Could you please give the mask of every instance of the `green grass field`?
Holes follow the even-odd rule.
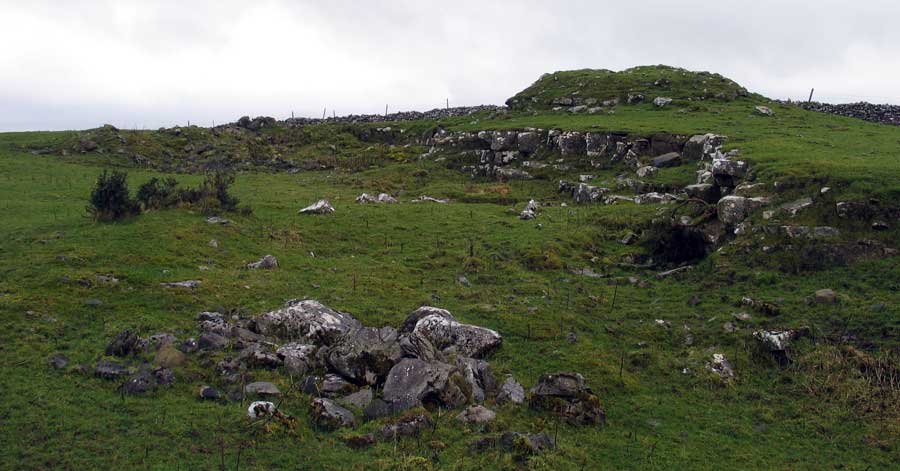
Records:
[[[0,393],[0,469],[330,469],[780,469],[893,469],[900,460],[900,386],[874,378],[870,365],[881,365],[886,375],[900,371],[900,265],[897,257],[873,257],[799,273],[783,269],[782,255],[760,255],[750,238],[707,257],[692,271],[659,281],[653,271],[619,264],[643,248],[618,242],[631,228],[647,226],[658,214],[658,206],[548,206],[534,222],[516,218],[526,200],[559,201],[553,180],[501,183],[476,180],[434,162],[415,160],[413,151],[397,151],[364,168],[278,173],[252,170],[238,174],[232,192],[254,211],[249,215],[228,214],[231,226],[208,225],[202,213],[186,208],[152,211],[117,223],[97,223],[86,217],[85,206],[95,178],[104,167],[132,165],[115,154],[78,156],[34,155],[25,150],[71,142],[73,133],[0,134]],[[263,370],[251,373],[288,391],[280,408],[297,418],[296,426],[253,427],[245,417],[246,404],[201,402],[196,395],[201,384],[221,384],[210,366],[226,353],[193,356],[176,374],[176,384],[145,396],[120,396],[115,383],[77,372],[77,364],[94,365],[115,333],[131,328],[143,336],[169,331],[182,339],[196,334],[195,315],[208,309],[252,315],[275,309],[291,298],[312,298],[354,315],[367,325],[397,325],[420,304],[447,308],[461,321],[496,329],[505,343],[490,359],[497,377],[510,372],[529,389],[544,372],[582,372],[607,411],[605,427],[575,427],[524,406],[493,406],[499,418],[484,429],[457,423],[454,411],[433,411],[437,426],[421,436],[355,451],[341,440],[347,434],[375,431],[389,419],[364,423],[351,432],[317,432],[308,418],[308,397],[291,388],[292,378]],[[679,100],[663,111],[642,105],[619,109],[612,115],[579,115],[557,112],[446,120],[451,129],[509,129],[527,127],[721,133],[753,164],[761,181],[796,181],[785,197],[830,183],[841,197],[876,197],[892,204],[900,194],[900,129],[778,106],[772,119],[752,115],[757,97],[724,103],[710,102],[684,112]],[[523,460],[503,451],[471,452],[467,444],[487,434],[508,430],[547,433],[557,438],[558,448]],[[755,328],[811,327],[814,336],[797,342],[792,365],[780,366],[758,351],[750,334]],[[736,381],[724,385],[703,370],[712,352],[724,353],[736,368]],[[866,235],[897,248],[898,228],[872,236],[854,224],[828,220],[851,237]],[[396,205],[357,205],[353,199],[363,192],[390,191],[402,201]],[[338,211],[323,217],[298,215],[296,211],[320,198],[329,198]],[[744,296],[778,303],[782,314],[771,317],[740,304]],[[820,288],[834,288],[840,303],[812,306],[804,300]],[[242,267],[268,253],[278,257],[279,269],[252,271]],[[156,170],[130,167],[131,191],[150,177],[166,175]],[[192,292],[165,289],[160,282],[199,279],[203,284]],[[71,361],[64,372],[49,368],[47,357],[63,352]],[[313,157],[324,148],[315,137],[295,151]],[[453,199],[448,205],[409,202],[422,194]],[[572,273],[589,267],[621,282]],[[197,184],[203,175],[172,174],[183,184]],[[347,138],[346,153],[363,153],[366,146]],[[121,281],[113,286],[96,282],[96,275],[113,275]],[[663,173],[659,178],[678,182],[692,175]],[[630,275],[649,282],[649,288],[627,283]],[[811,223],[828,216],[815,211],[803,217]],[[414,131],[428,123],[396,123]],[[751,313],[750,321],[735,321],[738,312]],[[150,354],[133,363],[154,361]]]

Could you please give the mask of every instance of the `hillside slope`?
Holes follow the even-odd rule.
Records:
[[[0,469],[723,469],[891,469],[900,459],[900,256],[900,129],[774,104],[724,78],[656,65],[621,72],[573,71],[546,76],[512,99],[510,106],[390,122],[241,120],[214,128],[180,127],[149,131],[104,127],[76,132],[0,134],[0,312],[6,328],[0,331]],[[198,189],[209,171],[235,175],[231,192],[247,210],[231,212],[185,199],[114,222],[94,222],[84,210],[98,175],[104,169],[127,170],[131,194],[152,177],[173,177],[181,190]],[[436,370],[413,402],[397,400],[389,373],[425,363]],[[325,305],[298,328],[272,322],[307,299]],[[322,419],[321,395],[345,406],[355,424]],[[420,326],[420,305],[447,309],[465,328],[437,319]],[[469,423],[456,419],[471,402],[497,413],[493,420]],[[270,400],[281,414],[252,421],[246,416],[253,400]],[[498,394],[508,380],[523,385],[523,404]],[[297,214],[322,198],[336,209],[331,214]],[[275,399],[246,385],[266,381],[281,391]],[[553,100],[576,97],[598,99],[601,111],[578,104]],[[547,373],[580,373],[585,385],[567,374],[551,389]],[[253,268],[267,254],[277,259],[277,267]],[[360,194],[391,196],[397,203],[379,203]],[[318,353],[305,358],[297,340]],[[645,95],[645,100],[628,104],[628,93]],[[657,95],[673,98],[661,106],[651,103]],[[186,288],[165,283],[197,281]]]

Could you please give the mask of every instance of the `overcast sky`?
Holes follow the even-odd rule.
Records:
[[[128,128],[194,123],[204,125],[235,120],[242,115],[321,116],[323,108],[341,114],[393,111],[442,107],[448,98],[451,105],[499,104],[546,72],[582,68],[620,69],[647,64],[665,64],[722,73],[756,92],[775,98],[805,99],[812,86],[820,100],[838,102],[861,101],[900,103],[900,0],[831,1],[827,0],[681,1],[489,1],[367,0],[279,1],[275,0],[153,1],[0,0],[0,130],[81,129],[108,123]]]

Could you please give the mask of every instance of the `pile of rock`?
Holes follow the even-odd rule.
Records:
[[[101,359],[95,370],[98,377],[123,380],[121,390],[129,395],[143,393],[174,380],[171,368],[182,365],[193,353],[208,357],[218,351],[234,351],[213,365],[222,387],[232,389],[225,394],[206,384],[200,388],[200,400],[242,400],[246,397],[261,398],[248,408],[248,417],[255,419],[277,416],[286,418],[270,400],[283,394],[274,383],[252,380],[254,369],[280,370],[297,378],[302,392],[312,395],[309,412],[315,426],[328,430],[356,426],[358,412],[368,419],[393,415],[414,408],[455,408],[470,406],[456,416],[467,424],[482,424],[494,420],[496,413],[483,405],[487,400],[500,404],[520,404],[526,401],[525,388],[509,375],[500,386],[484,357],[502,345],[502,336],[491,329],[459,322],[448,310],[423,305],[408,315],[400,327],[366,327],[351,314],[331,309],[316,300],[290,300],[285,307],[250,318],[228,317],[216,312],[201,312],[197,317],[198,337],[179,342],[171,334],[158,334],[144,340],[129,330],[121,333],[107,346],[107,355],[125,358],[156,349],[156,364],[167,364],[154,370],[142,368],[135,372],[125,364]],[[597,397],[587,388],[583,377],[575,372],[543,375],[529,395],[531,407],[557,414],[572,424],[603,425],[605,414]],[[384,426],[381,435],[385,440],[414,434],[432,422],[426,413],[416,413]]]

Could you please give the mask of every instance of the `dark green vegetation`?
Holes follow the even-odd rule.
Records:
[[[849,257],[840,264],[824,257],[834,246],[747,235],[702,260],[693,271],[659,280],[653,271],[625,263],[652,250],[649,244],[622,245],[619,241],[632,230],[650,239],[660,205],[548,206],[534,222],[515,218],[527,200],[560,201],[554,180],[586,173],[575,156],[572,171],[548,171],[536,180],[505,183],[477,180],[449,168],[454,160],[417,159],[426,149],[408,140],[437,125],[431,121],[384,125],[323,125],[298,128],[269,127],[250,134],[193,128],[165,132],[96,130],[84,133],[21,133],[0,135],[0,353],[0,469],[222,469],[265,469],[741,469],[891,469],[900,459],[900,362],[900,268],[897,257]],[[115,333],[131,328],[143,336],[166,330],[184,338],[195,334],[195,314],[207,310],[253,314],[277,308],[287,299],[309,297],[356,316],[367,325],[397,324],[422,303],[447,308],[462,321],[492,328],[504,335],[504,344],[490,359],[498,378],[509,372],[529,388],[543,372],[572,370],[584,374],[608,414],[605,428],[572,427],[526,407],[494,406],[499,419],[484,430],[457,424],[451,411],[433,411],[438,426],[419,437],[357,451],[344,444],[345,435],[374,431],[387,420],[365,423],[352,432],[317,432],[307,418],[309,397],[292,391],[280,407],[297,418],[296,426],[251,427],[240,404],[201,402],[196,398],[200,384],[219,384],[211,366],[222,355],[196,356],[176,371],[176,384],[143,397],[119,396],[115,383],[77,372],[77,364],[93,365]],[[450,129],[514,129],[529,126],[572,130],[613,129],[631,132],[720,133],[752,163],[761,182],[787,182],[775,196],[786,201],[832,185],[835,199],[876,199],[893,206],[900,195],[900,129],[778,106],[770,119],[751,114],[762,97],[748,96],[729,101],[679,101],[659,110],[649,105],[618,105],[613,113],[519,112],[444,120]],[[202,186],[204,174],[172,174],[164,170],[241,169],[230,190],[253,214],[227,213],[231,226],[207,224],[201,208],[164,209],[114,223],[94,223],[83,210],[99,173],[107,167],[126,167],[133,192],[153,177],[162,178],[144,192],[147,201],[164,200],[169,176],[188,188]],[[520,462],[515,455],[494,450],[472,453],[467,443],[503,429],[557,436],[558,448]],[[829,203],[821,203],[793,218],[791,224],[832,225],[842,230],[841,245],[865,238],[898,248],[897,221],[885,232],[871,232],[867,223],[838,219]],[[792,328],[806,325],[813,334],[795,344],[790,365],[780,365],[757,347],[750,334],[756,328]],[[726,354],[737,377],[726,385],[704,370],[712,353]],[[402,201],[397,205],[356,205],[353,198],[363,192],[390,192]],[[296,215],[296,210],[326,196],[338,210],[326,217]],[[656,178],[667,183],[693,183],[693,167],[663,169]],[[253,272],[242,267],[268,253],[278,257],[279,269]],[[837,304],[807,304],[806,299],[822,287],[838,292]],[[197,290],[166,290],[159,282],[202,279]],[[745,296],[777,305],[777,313],[764,313],[740,303]],[[290,391],[292,378],[259,370],[255,375]],[[54,352],[69,356],[69,368],[55,372],[45,361]],[[449,205],[408,202],[421,194],[453,199]],[[761,252],[762,244],[803,245],[795,251]],[[85,138],[95,139],[100,149],[82,153],[72,150]],[[594,170],[598,180],[611,180],[621,168]],[[609,276],[595,279],[572,272],[586,267]],[[119,283],[101,282],[96,275],[115,275]],[[741,311],[753,316],[746,322],[732,316]],[[644,287],[627,282],[629,276],[649,283]]]

